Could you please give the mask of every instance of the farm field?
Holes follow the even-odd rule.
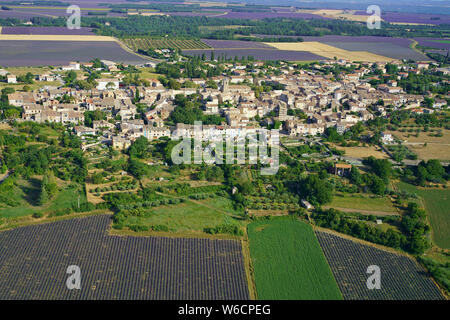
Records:
[[[91,28],[87,28],[75,29],[71,30],[65,27],[29,27],[23,26],[9,27],[0,27],[0,34],[7,35],[22,35],[26,34],[31,35],[94,35],[94,34]]]
[[[396,131],[389,131],[392,135],[403,141],[403,144],[410,148],[412,152],[416,153],[419,159],[424,160],[435,159],[442,160],[446,160],[450,161],[450,130],[442,129],[442,137],[430,136],[431,132],[420,132],[418,137],[415,137],[415,133],[404,132]]]
[[[334,147],[338,150],[345,151],[345,156],[355,158],[363,158],[372,156],[378,159],[382,159],[389,158],[389,156],[378,148],[374,146],[368,146],[364,147],[362,146],[354,147],[350,147],[332,146]]]
[[[223,198],[217,199],[208,199],[208,201],[188,200],[182,203],[174,205],[165,205],[157,207],[153,209],[149,209],[144,217],[128,217],[124,223],[125,226],[132,227],[137,225],[142,227],[165,226],[172,232],[179,233],[204,233],[204,228],[213,228],[222,225],[234,225],[240,227],[240,223],[228,215],[227,208],[219,209],[220,205],[232,206]]]
[[[400,181],[397,185],[399,189],[418,195],[423,200],[423,204],[428,214],[432,229],[432,235],[434,243],[438,246],[445,249],[450,249],[450,190],[446,189],[426,189],[417,187]]]
[[[206,39],[202,39],[202,43],[203,42],[212,48],[217,49],[262,49],[264,48],[269,49],[273,49],[272,47],[262,42],[247,41],[233,40],[218,40]]]
[[[383,12],[382,15],[383,20],[395,24],[418,24],[431,25],[446,24],[450,23],[450,19],[448,15],[440,14],[417,14],[405,12]],[[367,13],[363,11],[356,11],[355,15],[367,16]]]
[[[136,38],[126,38],[120,40],[130,48],[135,51],[139,50],[160,49],[165,49],[169,48],[178,49],[202,49],[209,48],[209,46],[199,40],[191,39],[182,40],[180,39],[158,39]]]
[[[250,299],[243,260],[242,248],[240,242],[231,240],[114,236],[107,235],[110,222],[110,215],[97,215],[89,217],[73,219],[38,225],[24,227],[0,233],[0,261],[5,261],[0,272],[0,299],[100,300],[105,299],[155,299],[159,300],[178,299]],[[79,266],[83,275],[81,290],[67,290],[66,283],[67,277],[66,270],[70,264]]]
[[[210,50],[212,49],[194,50],[183,50],[182,53],[186,55],[193,56],[200,56],[204,53],[208,59],[213,51],[216,58],[222,56],[230,58],[238,57],[239,58],[246,58],[249,56],[251,56],[258,60],[274,60],[297,61],[312,61],[325,60],[325,58],[316,54],[305,51],[296,51],[269,49],[255,49],[244,48],[240,49],[218,49]]]
[[[328,261],[345,300],[442,300],[444,298],[438,288],[420,265],[411,258],[347,239],[334,234],[322,231],[316,231],[317,238]],[[372,265],[376,265],[380,268],[381,276],[381,289],[377,290],[369,290],[367,287],[367,280],[370,275],[367,272],[367,268]]]
[[[307,52],[325,57],[329,59],[333,59],[335,57],[339,59],[343,59],[353,61],[382,62],[389,62],[394,59],[384,56],[375,54],[365,51],[350,51],[342,49],[329,45],[315,41],[309,41],[307,42],[285,43],[266,43],[277,49],[282,50],[300,51]]]
[[[254,273],[257,295],[258,299],[305,299],[332,300],[343,299],[314,234],[310,226],[297,220],[275,218],[271,220],[262,220],[248,225],[248,233],[251,258],[254,269]]]
[[[2,205],[0,208],[0,217],[5,218],[16,218],[31,215],[36,212],[49,213],[59,209],[71,208],[78,199],[78,194],[80,197],[80,204],[86,203],[86,197],[80,186],[74,185],[68,185],[64,184],[59,187],[63,189],[57,193],[56,197],[44,205],[39,205],[38,200],[40,192],[40,180],[36,178],[32,178],[29,180],[19,180],[11,192],[11,198],[17,202],[17,206],[10,206]]]
[[[376,215],[394,215],[398,214],[398,213],[392,203],[389,199],[385,197],[379,198],[372,198],[360,196],[361,197],[355,196],[356,197],[348,196],[336,195],[331,203],[327,207],[335,208],[336,209],[349,212],[353,211],[358,212],[365,213],[372,212]]]
[[[132,64],[146,63],[146,60],[126,51],[119,46],[116,42],[106,41],[102,42],[68,41],[24,41],[0,40],[0,65],[5,67],[20,66],[44,66],[53,65],[55,66],[67,64],[71,61],[89,61],[93,59],[101,57],[103,59]]]
[[[430,59],[424,55],[417,52],[408,47],[388,42],[321,42],[328,45],[353,52],[367,51],[371,53],[395,59],[411,59],[417,61],[429,61]]]
[[[309,13],[315,15],[320,16],[324,18],[339,19],[354,21],[362,22],[366,22],[367,18],[366,16],[356,15],[356,11],[354,10],[349,10],[327,9],[322,9],[318,10],[310,9],[305,9],[301,10],[298,10],[298,12],[305,13]]]
[[[79,41],[84,42],[111,42],[115,41],[113,37],[91,35],[65,34],[0,34],[0,41],[4,40],[15,41],[70,41],[75,42]]]

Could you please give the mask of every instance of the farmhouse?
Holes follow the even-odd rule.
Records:
[[[352,165],[343,163],[336,163],[334,166],[334,174],[337,175],[342,176],[346,176],[349,174],[352,167]]]
[[[10,84],[15,84],[17,83],[17,79],[15,75],[10,74],[8,75],[7,76],[7,83]]]

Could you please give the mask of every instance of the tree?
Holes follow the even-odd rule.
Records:
[[[367,162],[371,168],[372,172],[376,175],[382,179],[387,183],[392,173],[392,164],[386,159],[376,159],[372,156],[367,159]]]
[[[295,185],[296,190],[299,195],[303,198],[313,203],[322,204],[322,205],[331,202],[332,198],[332,187],[324,181],[320,179],[317,175],[311,174],[304,178],[299,180]]]
[[[354,184],[359,185],[362,183],[362,178],[361,174],[359,170],[356,166],[352,166],[349,177],[350,181]]]
[[[41,191],[38,202],[39,202],[39,206],[40,204],[41,206],[45,204],[46,202],[47,204],[48,199],[49,199],[47,191],[45,187],[41,187]]]
[[[381,179],[378,177],[372,174],[370,177],[369,187],[372,193],[379,195],[383,195],[386,191],[386,185],[383,179]]]
[[[142,136],[138,138],[137,138],[128,149],[128,153],[130,157],[134,157],[142,159],[146,157],[148,154],[149,142],[147,138],[143,136]]]
[[[106,84],[106,88],[109,90],[114,89],[115,88],[115,84],[113,82],[109,82]]]
[[[214,80],[210,79],[205,82],[207,83],[205,83],[207,88],[218,89],[218,85],[217,84]]]
[[[127,171],[131,174],[137,179],[140,180],[149,173],[149,169],[147,165],[137,160],[130,159],[128,166],[128,170]]]

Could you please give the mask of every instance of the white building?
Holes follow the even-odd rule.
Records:
[[[98,84],[96,88],[99,90],[104,90],[108,89],[115,90],[119,89],[119,83],[120,83],[119,79],[98,79],[97,82]]]
[[[17,79],[15,75],[10,74],[8,75],[7,76],[7,83],[11,84],[15,84],[17,83]]]

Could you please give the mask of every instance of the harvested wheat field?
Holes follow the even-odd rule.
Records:
[[[403,144],[407,147],[413,152],[417,154],[419,159],[422,160],[436,159],[446,161],[450,161],[450,130],[442,130],[442,137],[435,136],[435,132],[420,132],[417,138],[414,133],[394,131],[388,131],[393,135],[403,141]]]
[[[331,59],[337,58],[338,59],[343,59],[351,61],[378,62],[390,62],[394,59],[364,51],[349,51],[315,41],[310,42],[282,43],[265,43],[280,50],[303,51],[307,51],[315,54],[321,56]]]
[[[372,156],[378,159],[382,159],[389,158],[389,156],[380,149],[380,148],[372,146],[360,147],[343,147],[337,146],[336,149],[339,150],[345,151],[345,156],[351,157],[354,158],[363,158]]]
[[[356,10],[337,10],[329,9],[331,10],[322,9],[320,10],[314,10],[310,13],[325,17],[348,20],[352,21],[365,22],[367,21],[368,16],[362,15],[357,15],[355,14]]]

